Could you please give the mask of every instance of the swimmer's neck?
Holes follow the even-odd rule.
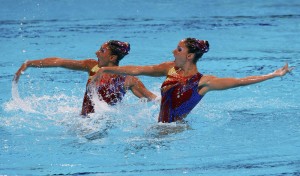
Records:
[[[113,63],[110,63],[103,65],[104,64],[100,65],[98,63],[98,66],[99,68],[104,67],[116,67],[120,65],[118,65]]]
[[[180,70],[179,74],[185,77],[188,76],[194,75],[194,74],[198,73],[198,70],[196,65],[195,64],[191,65],[178,68],[180,69],[179,72]]]

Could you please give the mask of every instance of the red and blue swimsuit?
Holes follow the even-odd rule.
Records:
[[[167,123],[171,123],[171,122],[183,120],[184,117],[199,103],[203,96],[199,95],[198,90],[198,84],[200,80],[203,75],[198,72],[194,75],[188,77],[184,77],[178,74],[179,68],[174,67],[169,70],[166,80],[163,83],[161,87],[161,96],[162,96],[160,109],[160,113],[158,119],[159,122]]]
[[[109,77],[111,78],[110,79],[106,79],[102,78],[96,83],[99,87],[97,88],[97,92],[99,97],[99,99],[104,101],[108,104],[110,105],[114,105],[118,102],[121,101],[124,96],[126,92],[126,89],[124,85],[126,76],[118,75],[113,75]],[[96,73],[99,69],[98,65],[94,66],[96,67],[93,67],[89,74],[89,78],[87,84],[87,88],[84,97],[82,106],[82,110],[81,114],[84,115],[95,112],[93,103],[91,99],[91,93],[88,88],[89,82],[90,84],[91,79]]]

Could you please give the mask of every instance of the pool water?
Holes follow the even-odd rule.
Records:
[[[95,1],[65,0],[59,1],[30,0],[26,1],[1,1],[0,14],[0,49],[1,53],[0,66],[1,101],[0,118],[0,175],[185,175],[300,175],[300,132],[299,91],[300,37],[300,2],[295,0],[283,1],[241,1],[237,0],[215,1],[175,1],[171,0],[142,2],[135,0],[121,1]],[[223,91],[209,92],[186,119],[187,124],[157,124],[159,102],[147,102],[138,99],[129,91],[121,103],[113,107],[108,106],[104,103],[98,101],[96,113],[89,118],[80,118],[80,112],[87,76],[84,72],[72,71],[61,68],[28,68],[21,77],[18,86],[12,83],[14,74],[25,60],[55,56],[76,59],[96,58],[95,53],[103,42],[112,39],[127,41],[131,44],[131,53],[121,61],[120,65],[141,65],[156,64],[173,59],[172,51],[182,38],[194,37],[210,41],[210,50],[197,64],[199,71],[204,74],[210,74],[221,77],[240,77],[269,73],[287,63],[295,67],[292,73],[282,78],[276,78],[259,84]],[[140,76],[141,81],[152,91],[160,97],[160,86],[164,79]]]

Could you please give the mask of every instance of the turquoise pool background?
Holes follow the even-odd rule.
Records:
[[[300,6],[299,1],[240,1],[236,0],[216,1],[152,1],[144,2],[135,0],[101,1],[92,0],[87,2],[78,0],[46,1],[16,1],[0,0],[0,48],[1,54],[0,65],[1,103],[0,118],[0,175],[161,175],[300,175],[300,133],[299,92]],[[131,44],[131,53],[122,60],[121,65],[134,64],[139,65],[156,64],[173,59],[172,52],[180,40],[187,37],[193,37],[209,40],[212,49],[198,62],[199,71],[205,74],[211,74],[221,77],[240,77],[268,73],[282,66],[287,62],[295,68],[292,74],[247,87],[209,93],[187,118],[188,124],[157,124],[159,104],[140,101],[128,92],[124,101],[116,107],[108,107],[104,104],[99,103],[98,108],[103,110],[97,112],[89,119],[82,119],[79,115],[87,77],[86,73],[56,68],[39,69],[29,68],[22,76],[18,85],[12,85],[13,75],[25,60],[56,56],[75,59],[96,58],[94,53],[103,42],[112,39],[127,41]],[[159,88],[164,78],[141,77],[140,78],[150,90],[159,95]],[[89,140],[85,136],[98,131],[101,133],[99,139]]]

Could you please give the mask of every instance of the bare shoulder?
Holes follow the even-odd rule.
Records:
[[[202,85],[207,83],[212,80],[218,78],[216,76],[212,75],[203,75],[199,82],[199,86],[201,83]]]
[[[138,73],[132,75],[144,75],[156,77],[165,76],[167,75],[169,69],[175,65],[174,62],[165,62],[158,64],[154,65],[138,66]]]
[[[211,80],[212,81],[214,79],[218,78],[217,77],[212,75],[203,75],[198,84],[198,93],[203,96],[210,90],[209,85]]]
[[[175,64],[172,60],[172,62],[164,62],[160,64],[154,66],[154,68],[155,70],[163,73],[163,75],[167,75],[168,71],[173,67],[175,66]]]
[[[98,60],[97,62],[95,59],[91,59],[89,58],[82,61],[86,64],[94,65],[98,64]]]
[[[98,64],[98,61],[97,61],[93,59],[84,59],[86,60],[82,60],[82,64],[89,70],[91,70],[94,66]]]
[[[167,69],[169,69],[175,66],[175,64],[172,60],[172,62],[164,62],[158,65],[159,66],[163,67]]]

